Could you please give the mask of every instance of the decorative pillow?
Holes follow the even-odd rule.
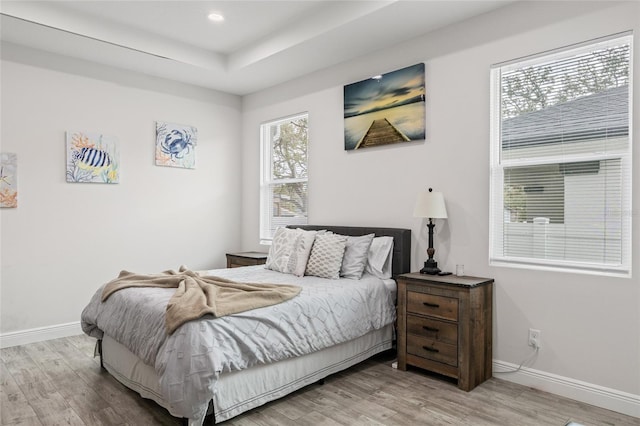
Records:
[[[297,228],[298,234],[294,241],[292,251],[290,255],[284,272],[292,274],[300,277],[304,275],[306,267],[316,236],[318,232],[314,231],[307,231]]]
[[[368,253],[368,260],[364,271],[383,279],[389,279],[392,275],[392,264],[393,242],[393,238],[388,236],[384,237],[375,237],[370,246]]]
[[[271,247],[270,247],[265,267],[275,271],[286,273],[287,267],[289,263],[289,259],[294,249],[294,245],[300,231],[282,227],[275,231]]]
[[[369,249],[374,238],[375,234],[369,234],[367,235],[354,237],[354,236],[347,237],[346,247],[340,270],[340,276],[346,278],[359,280],[361,277],[367,263]]]
[[[307,265],[305,274],[332,279],[338,279],[348,237],[335,234],[321,234],[316,236]]]

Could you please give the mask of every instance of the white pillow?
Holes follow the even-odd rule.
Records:
[[[275,231],[269,251],[265,267],[272,270],[285,273],[289,263],[289,259],[294,249],[294,245],[300,231],[283,227],[281,227]]]
[[[338,279],[348,237],[335,234],[320,234],[316,236],[307,265],[305,274],[332,279]]]
[[[368,257],[367,264],[365,268],[365,272],[372,274],[382,279],[391,279],[392,273],[393,237],[386,236],[384,237],[375,237],[372,242],[368,252]]]
[[[354,237],[354,236],[347,237],[346,247],[340,270],[340,276],[346,278],[360,280],[367,263],[369,249],[374,238],[375,234],[369,234],[367,235]]]
[[[315,231],[307,231],[297,228],[298,234],[294,241],[292,250],[286,267],[284,272],[292,274],[300,277],[304,275],[306,267],[317,232]]]

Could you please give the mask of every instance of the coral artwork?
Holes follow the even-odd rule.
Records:
[[[67,148],[67,165],[66,172],[67,182],[84,183],[119,183],[119,162],[118,141],[115,137],[101,134],[76,131],[68,131],[66,140]]]
[[[197,128],[192,126],[163,122],[156,122],[156,147],[155,151],[156,165],[174,167],[195,169],[195,149],[197,142]]]
[[[14,153],[0,153],[0,207],[5,208],[17,208],[17,197],[18,193],[17,188],[17,155]]]

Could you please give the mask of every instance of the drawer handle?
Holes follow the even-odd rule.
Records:
[[[437,308],[441,307],[439,306],[441,305],[427,302],[423,302],[424,305],[428,307]]]
[[[432,352],[438,353],[439,351],[438,349],[429,347],[427,346],[422,346],[423,349],[427,351]]]
[[[423,326],[423,329],[427,331],[434,332],[439,332],[439,329],[426,326]]]

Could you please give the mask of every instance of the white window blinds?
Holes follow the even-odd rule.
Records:
[[[630,275],[631,241],[631,72],[632,36],[624,35],[493,67],[492,71],[491,178],[490,260],[492,264],[536,266],[625,275]]]

